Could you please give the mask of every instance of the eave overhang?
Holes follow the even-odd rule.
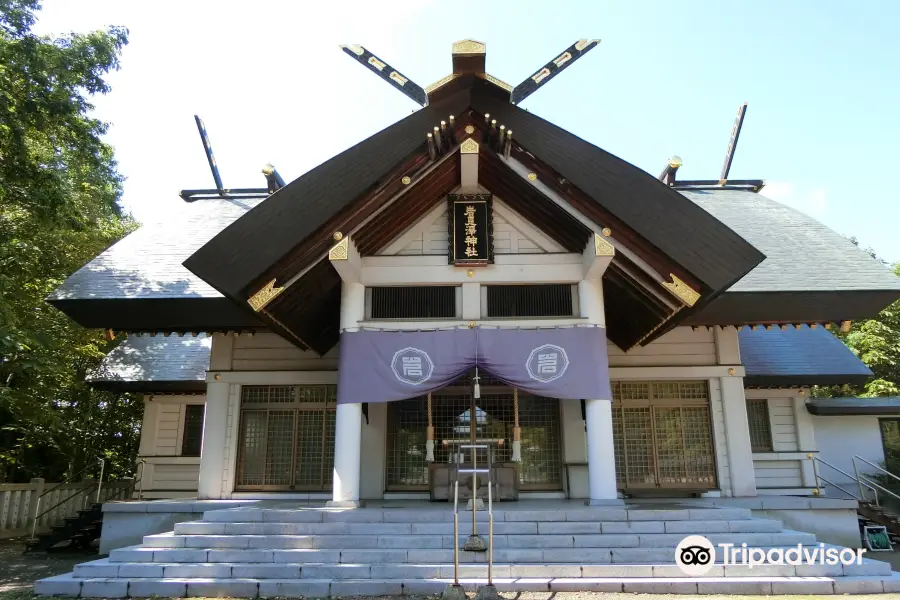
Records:
[[[87,386],[100,390],[123,393],[158,394],[205,394],[207,389],[207,383],[203,381],[111,381],[88,381]]]
[[[84,328],[99,328],[133,332],[205,332],[250,331],[263,328],[267,325],[248,310],[243,308],[228,298],[190,297],[156,298],[58,298],[46,300],[49,304],[62,311]]]
[[[811,399],[806,403],[807,411],[813,415],[821,416],[900,415],[900,398],[893,397],[858,398],[846,397],[844,398],[821,398]]]
[[[887,290],[809,291],[798,290],[773,292],[728,292],[720,296],[708,305],[686,317],[682,324],[696,326],[715,326],[768,325],[812,323],[837,323],[871,318],[898,298],[898,291]]]

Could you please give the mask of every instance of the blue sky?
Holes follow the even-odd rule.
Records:
[[[191,115],[204,117],[226,187],[263,187],[262,165],[271,161],[288,181],[413,111],[417,106],[342,53],[338,44],[361,43],[423,87],[449,73],[451,42],[471,37],[487,43],[487,72],[515,86],[579,38],[601,38],[601,45],[522,104],[525,108],[656,175],[673,153],[683,157],[680,178],[718,178],[737,106],[750,103],[730,177],[766,179],[764,194],[810,214],[844,235],[854,236],[888,260],[900,262],[900,199],[897,107],[900,102],[900,37],[896,33],[900,3],[887,0],[851,3],[831,1],[577,2],[401,0],[377,3],[349,0],[327,3],[198,1],[45,0],[37,30],[49,34],[123,24],[132,31],[120,71],[108,77],[114,91],[95,101],[97,116],[113,124],[108,135],[126,178],[124,204],[142,222],[165,219],[182,206],[179,189],[214,187]]]

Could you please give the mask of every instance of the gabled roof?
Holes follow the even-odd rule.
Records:
[[[798,328],[790,327],[784,330],[774,326],[771,330],[760,328],[756,330],[746,327],[739,331],[740,360],[746,368],[745,385],[764,387],[794,387],[818,385],[864,384],[872,375],[871,370],[840,340],[821,326],[814,329],[804,325]]]
[[[756,192],[724,190],[680,191],[683,195],[736,232],[765,254],[765,260],[731,287],[728,292],[687,320],[689,324],[711,324],[824,322],[870,318],[900,296],[900,280],[888,268],[839,234],[807,215]]]
[[[89,375],[86,380],[91,387],[126,392],[178,392],[183,393],[205,391],[212,339],[203,335],[198,337],[130,336],[105,357],[97,371]]]
[[[498,121],[515,130],[514,152],[519,160],[525,155],[542,162],[540,172],[526,184],[564,185],[563,195],[576,188],[578,197],[571,204],[601,229],[609,226],[615,239],[629,248],[655,275],[640,274],[635,277],[649,278],[650,292],[637,291],[611,308],[610,320],[629,324],[618,339],[623,348],[648,341],[664,325],[671,327],[716,297],[765,258],[754,247],[709,214],[644,171],[509,103],[508,92],[479,78],[460,78],[460,89],[351,148],[288,184],[205,244],[183,263],[187,268],[240,305],[263,289],[279,288],[278,296],[257,315],[296,343],[324,353],[337,339],[338,316],[334,307],[340,280],[317,268],[336,238],[353,234],[392,201],[417,203],[440,187],[446,194],[457,182],[428,177],[449,155],[429,153],[424,134],[450,123],[446,144],[457,145],[469,136],[481,145],[479,154],[495,152],[489,140]],[[654,296],[665,291],[666,282],[680,281],[697,296],[683,312]],[[649,301],[654,305],[641,311],[641,318],[630,319],[629,306]],[[316,323],[314,328],[297,320],[302,318]],[[525,177],[508,168],[508,177]],[[489,111],[493,125],[486,125]]]
[[[488,83],[474,78],[471,87],[414,113],[293,181],[239,221],[226,228],[185,262],[186,267],[224,293],[244,300],[259,288],[275,264],[313,235],[329,239],[333,232],[322,227],[345,209],[365,191],[385,182],[404,160],[425,149],[424,133],[449,114],[460,115],[470,107],[480,114],[489,113],[515,131],[515,141],[590,196],[601,214],[610,215],[644,238],[716,294],[744,275],[764,258],[755,248],[714,218],[651,175],[560,128],[509,103]]]

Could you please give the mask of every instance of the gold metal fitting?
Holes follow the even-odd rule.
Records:
[[[467,277],[472,278],[474,278],[475,274],[475,273],[474,269],[468,269],[466,272]]]
[[[602,235],[606,237],[610,237],[612,233],[611,229],[607,227],[604,227],[601,231]]]
[[[465,128],[465,132],[470,135],[474,133],[475,129],[473,125],[467,125]]]
[[[402,184],[407,185],[409,185],[411,182],[411,178],[408,176],[404,176],[401,180]]]
[[[214,377],[214,379],[218,381],[219,380],[221,379],[221,375],[219,374],[215,374]]]
[[[335,241],[339,241],[343,239],[343,235],[342,232],[338,231],[337,231],[332,236]]]
[[[474,321],[469,321],[468,324],[468,328],[470,328],[471,329],[476,327],[476,322]]]
[[[537,180],[537,176],[536,173],[530,172],[532,173],[528,173],[527,178],[530,181],[535,181]]]
[[[732,376],[735,375],[735,371],[736,372],[734,368],[729,368],[728,371],[728,375]]]

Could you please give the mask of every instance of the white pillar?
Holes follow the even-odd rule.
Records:
[[[333,475],[333,497],[329,505],[336,506],[358,506],[360,497],[360,462],[362,431],[362,407],[360,403],[338,405],[336,411],[334,466]],[[360,283],[343,281],[341,293],[340,326],[342,330],[355,329],[364,317],[365,299],[365,287]]]
[[[223,479],[226,470],[225,466],[227,422],[230,384],[213,380],[217,371],[230,371],[232,367],[233,345],[233,337],[229,335],[213,335],[211,342],[209,376],[207,390],[198,485],[198,499],[223,499]]]
[[[616,478],[612,420],[611,397],[602,399],[587,399],[585,412],[587,433],[587,453],[589,488],[589,497],[588,504],[606,504],[618,502]],[[593,324],[604,325],[606,320],[603,305],[602,285],[599,279],[585,279],[580,282],[578,287],[581,316]]]
[[[720,378],[720,385],[724,418],[726,445],[729,461],[729,471],[731,475],[731,494],[736,497],[756,496],[757,492],[749,431],[749,425],[742,377],[731,376]]]
[[[198,485],[198,499],[218,499],[222,498],[223,475],[225,470],[225,442],[230,384],[216,381],[207,383],[207,390]]]
[[[590,504],[602,504],[618,498],[616,480],[613,435],[611,400],[601,399],[586,399],[587,450]]]

